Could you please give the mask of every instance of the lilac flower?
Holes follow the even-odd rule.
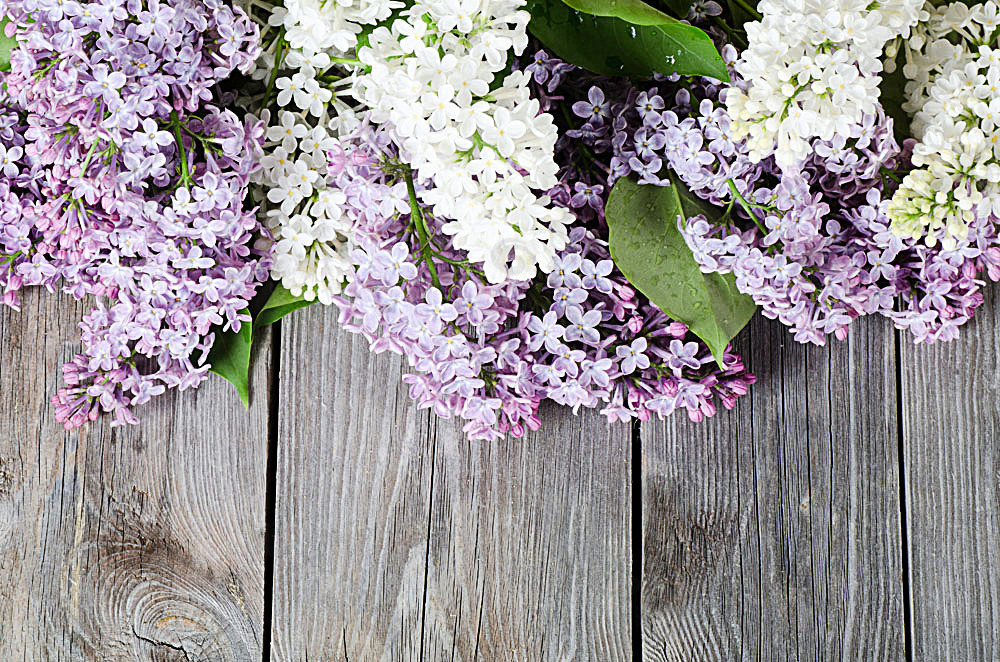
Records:
[[[611,280],[606,277],[611,274],[614,264],[611,260],[602,260],[595,264],[594,262],[588,259],[584,259],[581,264],[580,270],[583,275],[582,286],[587,289],[595,289],[601,293],[608,294],[612,291],[612,285]]]
[[[637,369],[644,370],[650,366],[650,360],[644,353],[647,348],[647,340],[641,337],[634,339],[630,345],[616,347],[616,356],[621,359],[621,370],[623,374],[628,375],[632,373]]]
[[[460,298],[455,300],[455,308],[468,322],[474,325],[482,325],[487,313],[494,303],[494,297],[485,291],[481,291],[475,282],[470,280],[463,285]]]
[[[435,287],[430,287],[425,294],[425,303],[418,304],[415,311],[419,318],[424,319],[436,320],[442,322],[451,322],[456,320],[458,316],[457,310],[452,303],[444,301],[440,290]]]
[[[258,34],[248,15],[214,0],[183,6],[172,0],[149,4],[162,26],[143,36],[123,2],[89,3],[13,0],[4,6],[18,40],[0,97],[0,142],[7,160],[0,169],[0,249],[9,259],[0,264],[3,303],[17,307],[17,292],[26,285],[61,286],[77,298],[96,297],[97,305],[81,322],[83,350],[64,366],[65,385],[54,396],[56,418],[72,428],[107,412],[116,424],[136,422],[132,409],[171,387],[190,388],[205,380],[209,367],[203,360],[215,341],[214,327],[236,329],[249,317],[244,311],[270,266],[266,249],[250,246],[252,236],[264,233],[253,212],[242,207],[260,143],[232,112],[220,110],[219,83],[237,69],[248,72],[259,52]],[[218,51],[215,36],[225,31],[240,35],[239,47],[225,55]],[[216,136],[240,136],[220,152],[203,148]],[[198,207],[183,208],[187,191],[216,191],[200,198]]]
[[[557,256],[554,261],[554,266],[547,279],[547,285],[551,288],[557,288],[561,287],[572,288],[579,287],[582,281],[576,272],[580,267],[582,263],[582,259],[579,254],[573,253],[568,253],[561,256]]]
[[[591,185],[581,182],[577,182],[574,186],[574,194],[570,201],[570,206],[574,208],[579,208],[588,205],[596,211],[603,211],[603,200],[601,197],[604,187],[600,185]]]
[[[590,88],[587,101],[579,101],[573,104],[572,109],[574,114],[597,126],[603,124],[605,120],[611,117],[610,110],[610,105],[606,100],[604,91],[596,85]]]
[[[551,310],[559,315],[565,315],[568,308],[576,306],[585,302],[588,296],[586,291],[581,288],[576,288],[560,287],[555,289],[553,295],[554,299]]]
[[[684,343],[680,340],[674,339],[670,341],[669,350],[669,356],[667,360],[668,367],[678,376],[686,369],[693,370],[699,368],[702,362],[698,357],[700,349],[697,343],[693,342]]]
[[[559,339],[562,338],[565,328],[557,323],[559,318],[556,312],[550,311],[541,318],[532,315],[531,321],[528,326],[528,330],[534,333],[527,347],[533,351],[538,350],[543,344],[548,351],[555,352],[559,345]]]
[[[637,97],[635,101],[635,108],[644,124],[655,125],[660,119],[660,112],[665,108],[664,99],[654,92],[641,92]]]
[[[363,124],[344,141],[345,155],[331,163],[327,179],[346,196],[345,221],[353,226],[359,248],[351,253],[355,271],[342,296],[334,297],[344,328],[367,336],[374,351],[390,350],[405,355],[414,373],[403,377],[418,404],[442,416],[460,416],[469,437],[490,439],[538,428],[538,403],[547,398],[574,408],[599,406],[609,420],[643,420],[681,407],[695,420],[713,414],[718,402],[730,408],[753,380],[736,355],[725,353],[720,370],[707,348],[628,285],[609,257],[603,213],[612,178],[629,170],[628,159],[637,155],[633,115],[641,126],[636,95],[618,88],[628,83],[594,77],[543,53],[524,63],[540,107],[545,110],[565,101],[575,102],[574,114],[583,119],[557,143],[558,183],[547,193],[552,203],[574,211],[578,221],[545,281],[487,284],[479,272],[469,268],[466,254],[443,241],[430,247],[416,235],[409,220],[410,200],[399,198],[398,172],[380,168],[401,154],[389,128]],[[382,279],[385,266],[376,257],[405,243],[415,277]],[[649,142],[648,168],[658,158],[664,166],[670,138],[651,112],[646,135],[663,137]],[[678,133],[699,174],[713,168],[699,155],[701,134],[689,126]],[[420,209],[429,235],[438,239],[449,219],[436,217],[428,207]],[[584,141],[594,160],[582,168],[572,140]],[[678,374],[668,366],[673,339],[681,343]],[[658,114],[663,97],[654,90],[645,99]],[[720,246],[735,248],[741,242],[719,238]],[[413,182],[418,195],[433,183]],[[745,191],[750,176],[739,182]],[[684,343],[697,347],[692,355]]]
[[[578,340],[590,345],[597,345],[600,340],[600,334],[596,327],[602,320],[601,312],[597,310],[590,310],[584,313],[582,308],[574,305],[567,308],[565,314],[566,318],[569,323],[565,332],[565,340],[570,341]]]
[[[394,285],[401,279],[410,280],[416,277],[417,273],[416,267],[406,259],[409,257],[409,248],[404,242],[394,244],[389,251],[381,251],[375,256],[374,265],[379,271],[383,283],[387,286]]]
[[[662,160],[658,157],[654,157],[648,162],[644,162],[633,156],[627,161],[632,171],[640,177],[640,183],[648,183],[657,184],[661,181],[658,175],[662,167]]]

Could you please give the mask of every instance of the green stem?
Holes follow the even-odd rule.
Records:
[[[430,273],[433,284],[440,290],[440,284],[429,246],[430,246],[428,232],[422,210],[417,199],[416,192],[411,170],[408,167],[405,172],[405,177],[411,210],[411,214],[421,245],[421,253]]]
[[[261,106],[261,111],[268,107],[275,84],[278,73],[288,52],[288,46],[285,37],[285,30],[283,26],[279,32],[277,39],[277,44],[274,67],[270,75]]]
[[[176,140],[178,148],[180,160],[181,174],[181,183],[187,188],[189,188],[190,178],[188,167],[187,156],[184,146],[180,123],[176,111],[171,111],[171,124],[174,130]]]
[[[92,145],[81,167],[80,175],[83,176],[86,174],[87,169],[94,154],[97,148],[98,140],[95,140]]]
[[[331,57],[330,59],[332,63],[344,64],[360,66],[364,66],[362,62],[358,58],[353,58]]]
[[[712,21],[725,32],[732,39],[740,44],[744,47],[748,45],[747,39],[737,31],[732,28],[723,20],[718,16],[712,16]]]
[[[755,17],[758,21],[762,19],[762,14],[752,7],[744,0],[733,0],[733,2]]]
[[[765,235],[769,232],[753,212],[753,208],[768,209],[768,207],[747,201],[739,192],[733,180],[729,179],[727,183],[736,201],[737,200],[757,226]]]

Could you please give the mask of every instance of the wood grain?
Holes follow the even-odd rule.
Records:
[[[279,662],[306,660],[456,660],[630,660],[630,447],[628,426],[608,427],[594,416],[575,418],[560,409],[546,411],[544,430],[525,439],[491,443],[466,441],[456,421],[438,421],[412,404],[400,379],[404,364],[397,356],[370,356],[366,341],[335,328],[336,311],[316,308],[292,318],[283,337],[279,426],[272,660]]]
[[[995,287],[986,288],[986,300],[955,342],[915,346],[905,333],[901,338],[904,469],[912,606],[912,647],[914,660],[993,660],[1000,659],[1000,508],[1000,411],[997,404],[1000,394],[1000,291]]]
[[[598,413],[588,410],[575,417],[568,408],[543,406],[542,429],[523,438],[496,442],[468,442],[458,425],[440,425],[434,441],[433,491],[426,586],[424,660],[540,661],[559,660],[621,662],[632,659],[631,441],[629,424],[608,425]]]
[[[0,660],[98,660],[102,661],[189,660],[224,662],[259,660],[262,655],[264,518],[268,394],[265,350],[253,371],[254,406],[245,413],[228,385],[214,378],[196,391],[163,396],[140,410],[141,426],[112,429],[103,421],[68,434],[54,420],[49,401],[60,381],[60,366],[79,346],[77,324],[85,307],[59,295],[27,294],[21,315],[5,309],[0,319],[0,457]]]
[[[643,531],[642,629],[644,661],[821,660],[900,660],[904,657],[894,340],[886,321],[868,318],[854,324],[849,340],[823,348],[799,346],[781,325],[758,316],[737,343],[760,380],[731,412],[721,412],[715,419],[695,425],[678,415],[663,423],[645,423],[641,428]]]

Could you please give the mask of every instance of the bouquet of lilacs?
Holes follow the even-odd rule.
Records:
[[[0,98],[0,280],[4,303],[17,309],[22,287],[59,288],[77,298],[88,297],[94,306],[81,322],[82,349],[64,368],[65,384],[53,398],[56,418],[72,428],[107,412],[118,422],[135,422],[134,408],[170,387],[187,388],[201,383],[212,365],[206,359],[218,331],[237,330],[249,317],[245,310],[269,274],[271,247],[253,209],[245,205],[251,176],[259,167],[263,124],[232,112],[233,95],[223,84],[233,73],[251,70],[260,53],[258,28],[243,11],[220,2],[109,0],[90,2],[35,0],[0,0],[4,35]]]
[[[729,344],[758,308],[807,343],[845,337],[853,319],[879,312],[923,342],[952,339],[982,301],[983,274],[1000,280],[1000,173],[998,9],[994,2],[937,6],[917,0],[812,2],[717,0],[311,0],[208,2],[0,0],[5,22],[0,168],[0,280],[9,306],[25,284],[97,298],[83,325],[83,352],[65,367],[66,385],[56,397],[57,417],[73,426],[107,411],[123,422],[136,420],[131,408],[170,386],[194,386],[211,370],[234,382],[245,399],[253,330],[313,303],[336,306],[342,327],[365,337],[374,352],[392,351],[407,358],[410,395],[422,406],[462,421],[470,438],[493,439],[538,428],[540,402],[598,408],[611,422],[684,412],[695,421],[732,406],[754,381]]]

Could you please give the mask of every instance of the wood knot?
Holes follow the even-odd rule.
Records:
[[[655,609],[671,604],[682,604],[697,596],[704,587],[705,582],[717,572],[717,566],[732,548],[736,534],[736,515],[700,508],[694,508],[671,491],[662,477],[644,486],[643,505],[646,513],[644,534],[642,594],[644,603]]]
[[[17,458],[0,456],[0,498],[7,497],[11,495],[20,486],[22,471],[21,473],[20,462]]]

